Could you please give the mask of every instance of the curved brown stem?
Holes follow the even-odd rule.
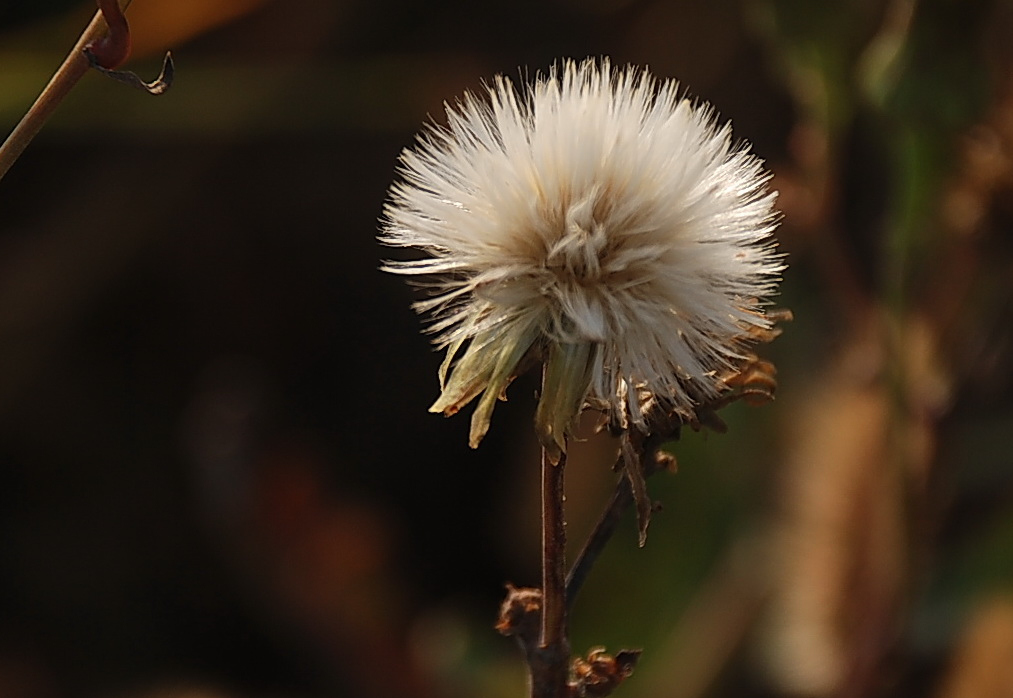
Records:
[[[98,66],[107,69],[113,69],[124,63],[129,56],[131,49],[131,38],[126,18],[117,0],[97,0],[99,11],[103,17],[108,28],[106,35],[89,43],[85,48]]]

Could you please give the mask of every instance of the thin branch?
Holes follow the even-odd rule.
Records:
[[[541,462],[542,484],[542,605],[539,644],[532,665],[532,698],[563,698],[568,694],[569,646],[567,635],[567,616],[565,552],[564,483],[566,455],[562,453],[557,463],[553,464],[547,452],[543,447]]]
[[[635,501],[632,479],[624,472],[618,480],[613,494],[597,523],[576,558],[566,580],[566,599],[571,608],[593,566],[614,534],[626,509]],[[661,470],[675,471],[675,458],[666,452],[659,450],[666,441],[678,439],[682,424],[678,417],[673,417],[670,422],[660,425],[656,433],[649,435],[637,433],[631,435],[629,446],[634,455],[633,461],[641,470],[642,478],[646,478]],[[614,469],[622,470],[631,464],[621,453]],[[644,529],[641,523],[641,548],[643,544]]]
[[[543,614],[541,626],[540,644],[544,647],[558,643],[565,638],[566,611],[565,596],[565,523],[563,515],[563,501],[565,454],[560,455],[559,462],[553,465],[543,448],[542,463],[542,548]]]
[[[84,52],[85,47],[101,38],[108,30],[103,14],[100,10],[95,15],[55,74],[25,115],[17,125],[0,148],[0,180],[24,151],[65,97],[90,67]],[[119,5],[122,10],[130,4],[130,0],[120,0]]]
[[[620,477],[613,495],[592,532],[577,557],[566,579],[566,597],[568,608],[572,609],[573,604],[596,561],[615,532],[624,513],[633,501],[633,497],[629,478]]]

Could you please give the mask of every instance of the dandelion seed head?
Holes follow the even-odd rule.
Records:
[[[674,80],[659,81],[643,70],[613,68],[607,60],[564,61],[520,91],[506,77],[496,77],[482,98],[469,94],[447,108],[447,126],[429,126],[401,156],[398,179],[391,188],[380,237],[386,245],[422,249],[423,259],[386,263],[386,270],[427,279],[436,292],[415,306],[432,317],[431,331],[447,355],[440,374],[442,393],[432,410],[450,414],[479,397],[472,423],[472,446],[478,444],[488,427],[493,406],[526,357],[537,354],[548,368],[535,423],[543,440],[565,449],[565,434],[583,406],[590,404],[635,425],[643,425],[643,408],[649,400],[691,417],[697,401],[718,393],[716,374],[739,359],[750,329],[770,327],[763,310],[775,291],[783,264],[772,237],[778,219],[766,169],[746,146],[734,143],[729,125],[718,125],[711,107],[684,98]]]

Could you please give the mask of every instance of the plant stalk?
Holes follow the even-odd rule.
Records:
[[[615,532],[625,511],[634,501],[631,487],[628,478],[620,477],[612,497],[591,534],[578,555],[566,579],[566,604],[571,608],[593,566]]]
[[[61,65],[25,115],[0,147],[0,180],[7,173],[69,92],[88,70],[90,66],[84,54],[84,47],[103,36],[108,28],[100,10],[95,15]],[[123,10],[130,4],[130,0],[120,0],[120,6]]]
[[[532,698],[565,698],[567,692],[569,649],[567,630],[566,577],[565,560],[564,476],[566,460],[565,452],[554,465],[543,447],[541,463],[542,543],[542,608],[539,644],[532,661]]]

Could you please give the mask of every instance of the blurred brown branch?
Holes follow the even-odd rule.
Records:
[[[6,174],[41,129],[45,123],[69,92],[90,68],[89,62],[84,52],[87,47],[105,35],[108,29],[103,13],[99,9],[50,81],[25,115],[0,147],[0,180]],[[125,10],[131,0],[120,0],[118,7]]]

